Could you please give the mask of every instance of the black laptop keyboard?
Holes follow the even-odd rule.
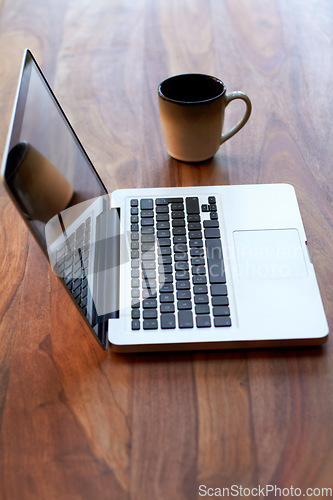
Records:
[[[131,226],[131,272],[132,330],[146,330],[182,328],[193,328],[230,327],[231,323],[227,289],[216,200],[215,196],[210,196],[205,204],[199,205],[198,197],[143,199],[134,199],[130,200]],[[203,212],[206,216],[200,217]]]

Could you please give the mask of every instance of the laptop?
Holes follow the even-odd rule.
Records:
[[[89,159],[31,53],[28,49],[24,55],[19,84],[1,170],[1,175],[5,188],[49,261],[52,270],[62,282],[101,346],[122,352],[235,348],[322,344],[328,337],[328,327],[314,271],[307,248],[307,241],[294,189],[288,184],[127,189],[109,192]]]

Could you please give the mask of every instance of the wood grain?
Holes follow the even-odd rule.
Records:
[[[30,0],[0,0],[0,153],[4,148],[23,50],[28,46],[37,58],[95,166],[109,188],[289,182],[295,186],[329,324],[333,326],[333,211],[332,159],[333,155],[332,46],[333,7],[331,0],[238,0],[138,0],[134,2],[115,0]],[[6,500],[29,499],[200,499],[198,485],[217,488],[239,485],[248,488],[272,484],[282,488],[333,488],[333,367],[331,339],[323,348],[260,350],[231,352],[118,355],[100,350],[62,287],[49,270],[46,262],[1,187],[0,194],[0,498]],[[245,128],[222,147],[214,159],[199,165],[182,164],[168,157],[160,129],[156,91],[160,80],[180,72],[204,72],[223,78],[229,90],[244,90],[253,102],[253,114]],[[226,127],[232,125],[242,113],[242,107],[233,102],[227,110]]]

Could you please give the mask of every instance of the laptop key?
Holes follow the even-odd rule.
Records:
[[[178,218],[180,219],[174,218],[176,219],[172,219],[172,226],[173,228],[180,227],[185,227],[185,220],[182,218]]]
[[[204,234],[205,238],[220,238],[220,232],[219,228],[208,228],[204,230]]]
[[[183,219],[185,218],[185,214],[184,211],[173,211],[171,214],[171,218],[174,219]]]
[[[201,218],[200,220],[200,215],[198,214],[192,214],[187,216],[187,220],[189,223],[192,222],[200,222]]]
[[[200,275],[195,275],[197,276],[193,276],[193,285],[198,285],[205,284],[207,283],[207,279],[206,276]]]
[[[160,245],[158,248],[158,255],[171,255],[171,247],[169,246],[162,247]]]
[[[203,294],[196,294],[194,297],[194,302],[196,305],[199,304],[208,304],[209,301],[208,296],[209,295]]]
[[[173,227],[172,232],[175,239],[177,235],[178,236],[185,236],[185,240],[184,238],[183,242],[186,242],[186,231],[185,227]]]
[[[154,226],[143,226],[142,228],[141,226],[141,231],[142,235],[149,234],[154,234]]]
[[[204,220],[203,223],[204,228],[219,228],[219,221],[217,220]]]
[[[227,296],[216,296],[212,297],[212,305],[215,306],[227,306],[229,305],[229,301]]]
[[[213,316],[229,316],[230,314],[230,310],[228,306],[214,306],[213,309]]]
[[[140,202],[140,206],[141,210],[153,210],[153,199],[141,199]]]
[[[152,218],[142,218],[141,221],[141,227],[146,226],[153,226],[154,224],[154,219]],[[132,227],[136,225],[132,224]],[[134,230],[136,229],[131,229]]]
[[[170,238],[170,230],[166,229],[161,229],[163,230],[157,230],[157,237],[160,238]]]
[[[141,250],[142,252],[146,252],[153,251],[155,248],[155,243],[153,242],[150,242],[146,243],[142,243],[141,246]],[[139,247],[140,246],[136,247],[139,248]]]
[[[160,296],[160,303],[170,303],[174,302],[174,294],[172,293],[161,293]]]
[[[179,328],[193,328],[193,318],[192,311],[190,310],[182,310],[178,311],[178,320]]]
[[[164,221],[169,221],[169,214],[167,213],[157,213],[156,216],[156,220],[157,222]]]
[[[185,245],[187,241],[186,236],[174,236],[173,238],[173,242],[176,248],[179,243],[181,244],[185,243]]]
[[[224,284],[214,284],[212,285],[211,286],[211,294],[212,296],[227,295],[227,286]]]
[[[177,291],[177,300],[191,300],[191,291],[189,290],[181,290]]]
[[[155,235],[153,234],[142,234],[141,237],[141,242],[144,243],[153,243],[155,240]],[[138,233],[133,233],[132,236],[134,236]]]
[[[161,264],[158,266],[158,270],[159,274],[172,274],[172,272],[173,270],[171,265],[169,264]]]
[[[231,326],[231,321],[230,317],[226,316],[223,316],[219,317],[215,317],[214,320],[214,326],[217,327],[227,327]]]
[[[202,229],[201,224],[200,222],[192,222],[188,223],[188,230],[191,231],[200,230]]]
[[[145,288],[147,289],[143,289],[142,293],[142,297],[143,299],[156,298],[157,296],[157,294],[156,289],[150,288]]]
[[[141,258],[143,261],[154,260],[155,260],[155,252],[147,251],[145,252],[143,252]],[[136,258],[135,256],[134,258]]]
[[[187,261],[183,261],[179,262],[176,262],[175,265],[175,271],[179,271],[183,270],[188,271],[189,269],[189,265]]]
[[[142,279],[145,280],[155,279],[156,277],[156,273],[155,269],[148,270],[144,269],[142,273]]]
[[[174,254],[174,258],[175,262],[186,261],[188,261],[188,256],[187,252],[183,252],[185,253],[176,253]]]
[[[189,233],[188,234],[190,239],[202,239],[202,234],[201,230],[197,230],[193,231],[189,231]]]
[[[146,330],[156,329],[158,328],[158,324],[157,319],[144,319],[143,322],[143,329]]]
[[[139,330],[140,328],[140,320],[138,319],[133,319],[132,322],[132,330]]]
[[[175,276],[176,280],[189,280],[189,272],[187,271],[181,270],[183,271],[177,271],[175,272]]]
[[[169,213],[169,209],[168,205],[160,205],[156,206],[156,213],[159,214],[165,213]]]
[[[149,319],[157,319],[157,310],[155,309],[145,309],[143,312],[143,318],[144,320]]]
[[[191,265],[194,266],[200,266],[205,264],[205,261],[204,257],[192,257],[191,260]]]
[[[159,276],[159,283],[161,284],[165,283],[170,284],[168,283],[173,283],[173,274],[162,274],[160,275]]]
[[[192,275],[205,275],[206,273],[206,267],[204,266],[200,266],[201,265],[197,266],[192,266]]]
[[[196,315],[205,314],[205,315],[209,314],[209,305],[207,304],[199,304],[195,306],[195,313]]]
[[[196,294],[207,294],[208,292],[208,290],[207,285],[194,285],[193,290],[195,295]]]
[[[176,290],[190,290],[190,281],[177,281],[176,284]]]
[[[144,309],[155,308],[156,310],[157,306],[157,300],[155,299],[144,299],[143,302],[143,307]]]
[[[143,261],[141,262],[142,266],[142,270],[154,270],[155,268],[155,260],[151,261]],[[132,263],[134,262],[133,260]]]
[[[157,222],[156,227],[159,230],[166,229],[170,229],[170,222],[168,221],[159,221],[161,222]]]
[[[171,245],[171,240],[170,238],[166,238],[162,237],[158,239],[158,245],[161,247],[170,247]]]
[[[141,218],[153,218],[154,216],[154,211],[152,210],[141,210]]]
[[[160,311],[163,315],[167,313],[172,313],[176,310],[175,309],[174,303],[163,303],[161,304],[160,305]]]
[[[202,248],[197,247],[195,248],[191,248],[190,251],[190,256],[192,257],[199,256],[203,256],[204,254],[204,249]]]
[[[175,314],[173,313],[165,313],[161,314],[161,328],[164,329],[174,329],[175,327]]]
[[[177,305],[178,310],[185,310],[192,309],[192,304],[191,300],[178,300]]]
[[[172,259],[171,255],[159,255],[158,258],[158,263],[161,264],[167,264],[171,265],[172,263]]]
[[[184,204],[182,203],[172,203],[171,206],[171,210],[172,212],[177,211],[184,211]]]
[[[196,324],[198,328],[207,328],[211,327],[211,321],[210,316],[206,315],[200,315],[196,317]]]
[[[157,282],[156,284],[156,279],[151,279],[147,280],[147,279],[143,277],[142,284],[143,288],[148,288],[152,289],[156,288]]]
[[[174,252],[177,253],[182,253],[187,252],[187,246],[186,244],[178,243],[176,244],[174,244]]]
[[[203,240],[201,239],[191,239],[189,243],[189,244],[191,248],[196,247],[203,247]]]
[[[198,197],[186,197],[186,210],[187,214],[199,214],[200,210],[199,209],[199,202]]]

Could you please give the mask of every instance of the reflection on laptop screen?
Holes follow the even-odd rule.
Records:
[[[99,226],[109,215],[107,190],[88,158],[30,52],[26,51],[8,145],[8,153],[3,174],[6,186],[32,232],[50,261],[53,270],[62,279],[104,348],[107,348],[107,319],[117,314],[117,307],[110,298],[114,293],[106,279],[111,274],[113,279],[116,272],[109,268],[113,266],[112,258],[116,257],[116,245],[112,244],[111,253],[104,233],[100,238]],[[104,255],[108,256],[108,262],[104,260]]]
[[[31,54],[27,51],[10,142],[5,175],[7,184],[27,221],[42,247],[46,252],[45,231],[45,225],[55,215],[84,201],[91,200],[106,194],[106,190],[60,108],[52,92],[43,78]],[[75,218],[76,214],[75,210],[69,210],[65,212]],[[67,221],[68,226],[72,221]]]

